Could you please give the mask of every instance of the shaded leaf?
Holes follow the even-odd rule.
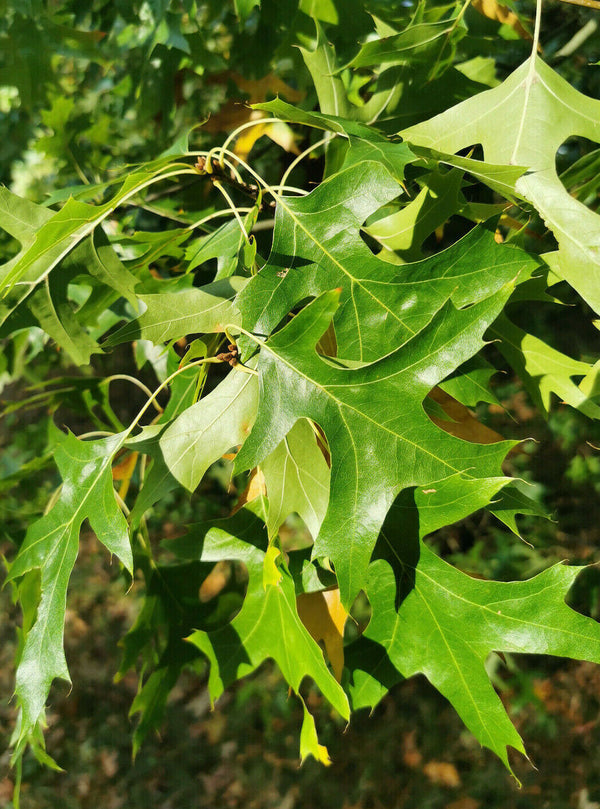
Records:
[[[571,378],[575,376],[584,376],[590,373],[592,367],[587,363],[575,360],[556,350],[543,341],[517,327],[503,314],[491,329],[491,335],[499,338],[499,348],[519,376],[535,404],[543,412],[548,413],[551,402],[551,394],[555,393],[562,400],[591,418],[600,418],[600,408]]]
[[[208,657],[210,664],[209,689],[212,701],[218,699],[228,685],[253,671],[266,659],[273,657],[290,687],[297,693],[304,676],[311,677],[324,695],[343,717],[348,718],[348,706],[345,694],[326,666],[321,650],[302,624],[297,612],[294,583],[281,558],[279,566],[281,577],[279,584],[263,586],[263,571],[267,538],[259,520],[244,509],[232,518],[194,526],[187,536],[164,543],[166,547],[180,557],[216,562],[225,559],[234,559],[245,562],[249,578],[246,596],[241,610],[229,624],[213,632],[196,631],[187,639]]]

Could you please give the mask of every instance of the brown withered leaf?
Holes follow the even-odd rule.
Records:
[[[423,772],[432,783],[441,785],[447,787],[459,787],[461,783],[460,777],[455,766],[449,762],[437,761],[434,760],[427,763],[423,768]]]
[[[430,417],[434,424],[453,436],[469,441],[481,444],[492,444],[503,440],[502,436],[490,428],[478,421],[469,409],[438,387],[435,387],[429,394],[429,398],[438,404],[450,419],[445,420],[432,415]]]
[[[323,643],[337,681],[340,682],[344,663],[344,653],[343,644],[344,628],[348,614],[342,605],[338,588],[332,588],[327,590],[309,593],[302,593],[297,598],[297,607],[299,616],[307,630],[317,643]]]

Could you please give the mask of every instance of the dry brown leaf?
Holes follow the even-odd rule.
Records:
[[[304,625],[313,638],[318,643],[323,643],[337,681],[341,681],[344,659],[343,640],[345,624],[348,614],[342,605],[338,587],[322,591],[300,594],[297,599],[298,614]]]
[[[422,763],[422,755],[416,743],[416,732],[414,730],[404,734],[402,741],[402,760],[405,765],[410,768],[418,768]]]
[[[436,761],[434,760],[427,763],[423,768],[423,772],[432,783],[447,787],[460,787],[461,781],[458,772],[455,766],[448,762]]]
[[[462,797],[457,800],[452,802],[445,807],[445,809],[479,809],[481,803],[475,799],[467,796],[466,797]]]
[[[470,410],[441,389],[436,387],[429,393],[429,397],[441,407],[451,420],[443,420],[430,415],[431,420],[439,427],[449,434],[467,441],[483,444],[495,443],[503,440],[502,436],[477,420]]]

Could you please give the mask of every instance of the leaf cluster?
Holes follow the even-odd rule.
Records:
[[[84,520],[116,561],[126,584],[141,576],[147,595],[125,639],[119,677],[134,667],[139,673],[134,750],[161,721],[170,692],[184,668],[206,674],[210,700],[272,658],[303,705],[300,755],[329,763],[306,698],[314,689],[347,722],[356,709],[373,708],[400,679],[421,673],[451,702],[471,732],[510,768],[507,748],[525,749],[485,671],[491,652],[549,654],[600,662],[599,625],[568,607],[564,600],[581,567],[554,564],[526,581],[499,582],[474,578],[434,553],[434,533],[483,509],[506,528],[506,543],[521,543],[516,515],[543,515],[537,492],[518,477],[520,447],[485,424],[485,409],[497,408],[496,371],[518,378],[534,407],[546,418],[559,401],[593,420],[599,415],[597,357],[587,350],[574,357],[534,330],[536,312],[561,313],[568,299],[590,323],[600,310],[600,217],[596,211],[598,151],[571,136],[599,142],[600,102],[583,94],[537,55],[539,31],[520,10],[487,3],[270,2],[237,1],[229,9],[219,3],[63,4],[55,13],[9,8],[0,35],[12,42],[0,79],[19,94],[12,111],[38,117],[45,129],[34,146],[49,162],[53,194],[43,206],[7,188],[0,189],[5,262],[0,266],[0,335],[6,347],[2,383],[26,379],[33,387],[4,414],[46,411],[48,451],[0,480],[8,492],[53,456],[62,480],[42,515],[29,525],[8,568],[8,579],[23,607],[15,691],[21,714],[13,737],[15,762],[29,744],[40,759],[52,764],[43,743],[44,708],[54,679],[69,679],[63,644],[67,591]],[[176,538],[162,537],[152,515],[190,495],[192,517]],[[25,28],[44,44],[22,71]],[[210,506],[211,490],[222,485],[237,494]],[[512,59],[526,59],[503,77]],[[48,78],[34,87],[34,70]]]

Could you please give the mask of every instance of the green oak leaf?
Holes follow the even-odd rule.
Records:
[[[490,379],[497,372],[496,368],[481,356],[476,356],[466,362],[452,375],[441,383],[440,387],[451,396],[467,407],[473,408],[480,402],[486,402],[492,404],[498,404],[498,400],[490,388]]]
[[[179,163],[172,163],[170,157],[147,164],[128,174],[116,194],[105,204],[94,206],[71,197],[58,212],[52,212],[49,218],[44,215],[42,224],[32,233],[29,227],[27,237],[22,243],[22,250],[15,258],[0,266],[0,287],[5,295],[16,290],[23,296],[27,294],[39,283],[82,241],[93,232],[100,223],[121,204],[144,188],[163,177],[195,172],[190,165]],[[113,281],[120,283],[128,277],[124,274],[119,280],[119,274],[111,273]],[[24,221],[29,222],[29,213]],[[15,234],[20,240],[22,236]]]
[[[129,716],[140,715],[133,736],[133,755],[136,755],[143,740],[150,730],[159,730],[163,720],[168,697],[182,670],[200,660],[200,653],[183,639],[197,627],[213,628],[226,622],[241,605],[242,598],[239,592],[223,591],[216,597],[205,603],[198,599],[199,588],[215,566],[194,561],[150,567],[146,559],[141,565],[146,579],[145,599],[135,622],[121,642],[123,653],[116,679],[121,680],[130,669],[142,662],[139,689],[131,706]]]
[[[129,572],[133,574],[133,561],[126,521],[117,503],[112,483],[111,466],[115,452],[122,446],[124,434],[117,434],[101,440],[83,442],[71,434],[61,435],[55,449],[55,459],[64,482],[57,502],[51,510],[29,528],[22,546],[9,571],[8,578],[12,580],[38,568],[41,574],[41,594],[35,622],[27,634],[16,676],[16,695],[22,710],[21,739],[27,738],[39,722],[53,679],[58,678],[70,681],[63,648],[64,621],[68,581],[78,553],[80,526],[87,518],[98,538],[110,552],[120,559]]]
[[[444,173],[436,171],[421,178],[423,187],[418,195],[407,205],[398,211],[367,225],[364,230],[382,245],[381,258],[397,264],[420,260],[423,256],[422,245],[426,238],[455,214],[465,202],[460,193],[464,174],[460,171],[456,170]]]
[[[314,49],[310,50],[304,47],[299,48],[305,63],[311,75],[322,113],[343,117],[347,117],[350,110],[350,105],[343,79],[337,72],[335,47],[327,39],[319,22],[315,19],[317,38]]]
[[[535,54],[500,85],[465,101],[430,120],[404,130],[401,134],[409,143],[451,153],[476,144],[482,144],[486,161],[495,164],[526,166],[528,172],[516,181],[515,191],[534,205],[559,242],[559,273],[596,311],[600,313],[600,239],[598,235],[600,217],[567,192],[557,174],[555,164],[557,150],[568,137],[576,135],[600,142],[600,101],[586,97],[571,86]]]
[[[510,770],[506,747],[511,746],[524,754],[523,743],[492,686],[485,668],[485,660],[492,651],[548,654],[600,662],[600,627],[596,622],[573,611],[563,601],[581,568],[557,565],[524,582],[492,582],[471,578],[440,559],[422,543],[412,572],[403,560],[397,560],[412,583],[398,610],[394,607],[397,579],[391,564],[383,559],[375,560],[370,567],[366,589],[373,610],[371,621],[364,634],[364,639],[385,649],[387,658],[382,660],[382,671],[391,664],[404,678],[421,672],[449,700],[480,743],[495,752]],[[363,680],[363,696],[367,693]]]
[[[327,667],[320,647],[311,637],[298,616],[294,581],[281,557],[278,561],[279,583],[263,585],[263,574],[267,545],[267,536],[261,521],[247,510],[243,509],[233,517],[193,526],[185,537],[162,543],[180,558],[204,561],[237,560],[245,564],[249,577],[246,595],[241,610],[230,623],[214,631],[196,631],[187,639],[207,656],[210,662],[209,689],[212,701],[216,700],[231,683],[255,670],[265,659],[274,659],[291,688],[297,694],[304,676],[311,677],[327,699],[344,718],[349,719],[348,700],[343,690]]]
[[[394,179],[401,183],[404,178],[404,167],[418,159],[406,143],[393,142],[372,127],[363,123],[333,115],[303,110],[279,99],[252,105],[252,108],[264,111],[287,122],[291,122],[329,131],[348,138],[350,146],[343,159],[342,170],[367,160],[380,162]]]
[[[487,445],[471,444],[444,433],[429,420],[421,402],[434,386],[480,349],[482,334],[499,314],[514,285],[510,284],[484,301],[459,311],[449,301],[412,340],[379,361],[360,368],[343,368],[316,354],[315,346],[337,311],[339,292],[324,293],[301,311],[295,318],[266,342],[259,341],[260,400],[255,426],[236,458],[235,466],[238,471],[258,465],[279,443],[300,417],[310,418],[324,430],[331,456],[331,483],[329,507],[314,547],[314,557],[329,557],[335,566],[344,605],[348,607],[364,584],[365,574],[381,525],[399,490],[457,474],[475,478],[497,477],[510,442]]]
[[[491,233],[481,226],[475,228],[453,246],[427,259],[397,268],[383,261],[372,253],[359,234],[366,219],[399,194],[400,187],[380,162],[365,161],[326,180],[310,194],[302,198],[278,197],[272,252],[267,263],[239,294],[236,303],[244,319],[244,327],[267,336],[299,301],[334,288],[341,288],[341,305],[334,321],[340,356],[365,362],[372,361],[418,332],[450,298],[459,307],[491,295],[522,270],[524,275],[538,265],[537,261],[516,247],[496,244]]]
[[[415,155],[460,169],[468,173],[477,180],[482,182],[492,189],[509,199],[515,197],[515,187],[518,180],[527,170],[525,166],[511,165],[496,165],[476,159],[445,153],[422,147],[412,147]]]
[[[191,272],[195,268],[212,259],[217,259],[217,272],[215,276],[215,280],[227,278],[246,268],[243,259],[243,252],[247,243],[238,222],[234,219],[208,234],[201,236],[186,249],[186,258],[188,262],[187,272]],[[258,208],[254,207],[242,220],[247,234],[250,234],[258,216]]]
[[[162,292],[137,296],[144,310],[137,319],[125,325],[109,337],[105,345],[112,346],[142,338],[150,341],[157,345],[189,334],[200,333],[222,332],[228,324],[239,324],[240,315],[233,301],[237,293],[246,283],[246,279],[234,278],[223,280],[198,289],[193,287],[177,292]]]
[[[37,324],[67,352],[76,364],[83,365],[89,362],[90,355],[102,351],[95,341],[88,332],[97,322],[98,312],[92,312],[90,306],[85,305],[78,310],[68,296],[68,286],[78,275],[89,274],[110,295],[102,304],[103,312],[120,294],[133,299],[133,289],[137,281],[122,265],[101,228],[81,241],[63,261],[60,274],[45,275],[37,286],[33,284],[17,285],[0,304],[1,333],[6,334]],[[0,188],[0,211],[2,215],[2,228],[21,242],[21,252],[0,268],[5,272],[18,262],[20,256],[34,244],[37,232],[52,219],[53,213],[46,208],[20,198],[5,189]]]
[[[585,376],[591,372],[592,366],[585,362],[575,360],[553,348],[545,342],[514,325],[503,313],[491,329],[491,335],[499,339],[498,347],[519,376],[535,404],[544,413],[548,413],[551,403],[551,393],[556,394],[560,399],[583,413],[590,418],[600,418],[600,406],[596,403],[571,379],[575,376]]]
[[[260,467],[265,480],[268,500],[267,528],[270,537],[275,536],[287,516],[293,512],[297,513],[304,521],[313,538],[317,536],[327,509],[329,494],[329,468],[317,442],[314,430],[306,419],[300,419],[275,449],[261,462]]]
[[[235,11],[241,23],[245,23],[248,18],[255,7],[259,7],[260,9],[261,0],[234,0],[234,5]]]
[[[361,47],[358,53],[348,65],[355,68],[393,64],[398,65],[406,64],[410,60],[411,66],[421,61],[433,64],[435,60],[435,51],[445,49],[450,41],[457,41],[466,35],[466,29],[453,19],[409,25],[405,30],[395,35],[365,42]]]
[[[229,450],[243,443],[251,429],[255,419],[258,396],[258,385],[255,375],[233,370],[218,386],[205,397],[184,411],[161,432],[159,440],[160,451],[170,474],[190,491],[194,491],[210,465]]]

